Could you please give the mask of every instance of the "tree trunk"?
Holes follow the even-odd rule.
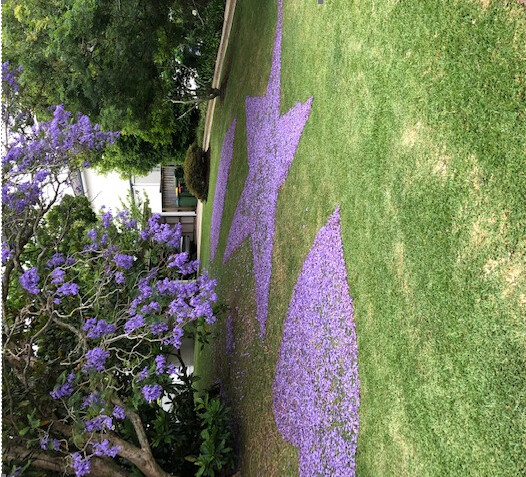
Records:
[[[40,451],[34,451],[28,450],[21,446],[7,447],[6,455],[9,459],[13,459],[24,462],[31,460],[31,465],[38,468],[54,471],[57,475],[63,474],[74,475],[74,470],[68,464],[67,460],[63,457],[57,456],[53,456],[46,452]],[[95,456],[91,458],[91,471],[90,475],[93,477],[129,477],[129,473],[121,469],[112,459],[104,457],[97,457]]]

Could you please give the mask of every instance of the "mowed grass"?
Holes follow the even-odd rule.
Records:
[[[247,175],[244,97],[264,94],[269,73],[277,10],[273,1],[239,0],[225,65],[224,96],[216,108],[211,138],[211,183],[203,220],[202,260],[218,279],[220,297],[233,314],[236,347],[231,357],[225,355],[225,315],[216,327],[217,336],[211,347],[195,354],[202,387],[220,379],[235,412],[242,476],[297,476],[297,451],[282,440],[273,422],[272,388],[283,323],[299,271],[317,232],[339,204],[350,291],[354,301],[358,340],[361,387],[360,428],[357,458],[357,476],[526,476],[526,9],[517,3],[500,1],[394,1],[326,1],[321,6],[310,0],[284,1],[281,111],[313,95],[313,106],[286,183],[279,194],[267,334],[263,342],[258,338],[253,290],[252,253],[248,240],[223,267],[222,258],[232,218]],[[222,140],[235,115],[237,119],[233,161],[226,195],[220,240],[215,262],[209,265],[209,227]]]

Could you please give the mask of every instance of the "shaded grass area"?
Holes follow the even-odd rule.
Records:
[[[212,203],[207,202],[203,222],[202,260],[219,280],[219,293],[233,314],[236,347],[231,357],[225,356],[225,320],[220,320],[214,345],[195,357],[203,385],[220,379],[237,415],[243,475],[297,475],[296,451],[279,437],[272,416],[272,386],[283,323],[299,271],[317,232],[339,203],[349,284],[355,305],[361,384],[360,430],[357,459],[357,475],[470,476],[510,476],[526,474],[526,209],[526,8],[500,1],[340,2],[284,2],[282,112],[314,95],[312,111],[287,180],[279,195],[267,337],[262,343],[256,333],[251,251],[248,242],[222,267],[221,261],[230,225],[247,174],[244,97],[264,94],[269,72],[277,6],[248,0],[238,3],[228,52],[229,72],[222,101],[216,109],[211,139],[211,173],[209,197],[213,197],[222,140],[235,114],[238,120],[216,263],[206,264]]]

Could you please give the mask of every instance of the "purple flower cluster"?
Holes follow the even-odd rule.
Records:
[[[145,315],[146,315],[153,312],[159,312],[160,310],[160,306],[158,302],[157,301],[153,301],[141,307],[141,313]]]
[[[128,269],[132,267],[134,261],[134,257],[130,255],[121,254],[117,253],[114,257],[114,261],[117,266],[121,268]]]
[[[127,321],[124,327],[126,333],[128,334],[132,332],[132,331],[145,325],[145,321],[143,316],[139,314],[137,314],[131,318]]]
[[[125,281],[125,277],[123,273],[121,272],[116,272],[114,276],[115,282],[120,285],[124,283]]]
[[[73,461],[72,466],[74,470],[77,477],[81,477],[87,475],[91,472],[91,463],[89,457],[83,458],[79,451],[72,454]]]
[[[40,279],[40,277],[37,271],[36,267],[32,267],[32,268],[26,271],[20,276],[19,281],[23,288],[30,293],[36,295],[41,291],[37,286]]]
[[[86,362],[83,368],[84,372],[88,372],[93,370],[101,372],[104,370],[105,363],[110,354],[109,352],[99,347],[94,348],[86,352]]]
[[[120,420],[125,419],[126,416],[123,408],[117,405],[115,405],[113,411],[113,417]]]
[[[155,322],[150,326],[150,330],[153,335],[157,335],[162,333],[168,330],[169,328],[168,324],[165,322]]]
[[[94,391],[95,392],[92,392],[87,396],[83,398],[82,405],[83,408],[91,407],[91,406],[104,404],[104,402],[98,392]]]
[[[58,184],[57,176],[71,168],[72,160],[79,156],[104,147],[115,142],[120,133],[105,133],[100,130],[100,126],[92,124],[87,116],[80,114],[73,118],[72,114],[64,109],[64,105],[55,106],[52,120],[28,125],[29,115],[19,114],[11,118],[9,109],[4,112],[4,119],[8,128],[9,143],[5,155],[2,160],[3,174],[2,200],[9,219],[25,211],[29,211],[37,204],[46,206],[49,200],[48,195],[44,193],[46,184],[51,183]],[[7,89],[17,90],[16,74],[8,67],[3,68]],[[63,191],[59,185],[57,191]]]
[[[22,70],[22,66],[15,69],[11,68],[9,60],[2,63],[2,81],[6,83],[15,93],[19,91],[19,86],[17,80],[18,75]]]
[[[6,242],[2,242],[2,265],[5,265],[8,260],[13,257],[14,253],[14,252],[9,246]]]
[[[55,253],[50,260],[48,260],[46,264],[48,268],[52,268],[60,266],[64,264],[65,264],[66,260],[63,254],[61,253]]]
[[[150,403],[157,400],[161,397],[162,393],[162,386],[158,384],[153,384],[155,385],[147,385],[143,386],[142,391],[144,397],[146,401]]]
[[[249,171],[242,194],[237,206],[229,234],[223,259],[224,264],[246,238],[250,237],[253,254],[257,316],[260,327],[260,334],[264,336],[267,317],[271,274],[272,270],[272,257],[278,192],[284,183],[293,160],[302,132],[311,112],[312,96],[304,103],[299,103],[280,117],[282,12],[282,0],[278,0],[278,17],[270,76],[265,97],[246,97],[247,151]]]
[[[158,376],[164,373],[166,369],[166,357],[163,355],[157,355],[155,359],[156,367],[155,372]]]
[[[317,235],[314,244],[305,261],[295,287],[284,325],[273,389],[273,408],[277,427],[283,437],[299,449],[299,476],[324,475],[343,475],[351,477],[355,475],[355,459],[359,423],[358,410],[360,400],[356,334],[353,316],[352,300],[349,294],[341,234],[339,208]]]
[[[66,282],[61,285],[57,290],[57,295],[61,297],[66,296],[73,296],[78,294],[79,290],[79,288],[77,284],[69,282]]]
[[[121,446],[112,446],[108,439],[104,439],[101,443],[92,443],[93,453],[97,456],[108,456],[114,458],[117,454],[121,448]]]
[[[165,345],[172,345],[175,349],[180,349],[182,342],[182,340],[184,333],[183,329],[179,326],[174,326],[174,327],[170,336],[163,341],[164,346]]]
[[[50,275],[52,279],[51,282],[53,284],[60,284],[64,282],[65,273],[67,273],[65,271],[59,268],[57,268],[52,271]]]
[[[137,225],[137,220],[135,219],[131,219],[130,215],[130,211],[127,209],[123,209],[117,213],[117,219],[123,224],[125,228],[129,230],[135,228]]]
[[[50,394],[53,399],[57,400],[70,395],[74,392],[73,386],[72,384],[75,378],[75,374],[70,372],[65,383],[55,388]]]
[[[40,446],[42,450],[59,450],[60,448],[60,441],[57,439],[52,439],[50,443],[49,435],[47,434],[40,439]]]
[[[102,431],[105,429],[111,429],[113,426],[113,421],[111,417],[103,414],[101,414],[90,420],[85,421],[84,425],[87,432],[95,432]]]
[[[214,260],[218,245],[225,197],[231,163],[233,155],[234,143],[234,137],[236,125],[236,119],[235,117],[225,136],[222,147],[216,182],[210,231],[210,261]]]
[[[144,241],[149,239],[154,242],[166,244],[174,248],[178,248],[180,245],[180,241],[182,234],[182,227],[180,223],[173,227],[168,224],[160,224],[161,214],[154,214],[148,221],[147,227],[139,234]]]
[[[88,318],[84,324],[83,329],[85,331],[88,338],[95,339],[99,338],[104,335],[114,333],[116,330],[116,326],[108,323],[104,320],[91,317],[93,318]]]
[[[138,382],[140,382],[148,378],[149,376],[149,372],[148,367],[145,366],[138,374],[136,380]]]
[[[106,211],[104,205],[101,209],[102,213],[101,221],[102,225],[104,228],[108,228],[111,224],[113,220],[113,217],[111,209]]]
[[[169,376],[175,375],[179,375],[180,369],[181,369],[180,367],[176,367],[173,363],[169,363],[166,369],[166,374],[171,375]]]

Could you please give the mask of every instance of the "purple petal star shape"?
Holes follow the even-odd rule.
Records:
[[[337,209],[318,233],[297,280],[285,321],[273,388],[273,407],[276,425],[283,438],[299,449],[299,477],[325,475],[354,477],[359,420],[358,411],[360,401],[357,344],[352,302],[349,291],[341,234],[339,209]]]
[[[221,155],[217,177],[213,205],[213,209],[211,221],[210,236],[210,261],[214,260],[218,244],[222,218],[225,197],[231,162],[233,157],[234,137],[236,122],[235,117],[225,136],[222,147]]]
[[[246,238],[250,237],[253,254],[257,317],[260,327],[261,336],[264,336],[267,319],[275,225],[278,192],[284,183],[291,165],[304,128],[310,114],[313,98],[309,98],[305,103],[298,103],[283,116],[279,113],[281,89],[280,75],[281,69],[282,0],[278,0],[278,16],[271,69],[266,94],[262,97],[246,97],[247,152],[249,171],[242,194],[237,207],[227,241],[223,261],[225,263]]]

